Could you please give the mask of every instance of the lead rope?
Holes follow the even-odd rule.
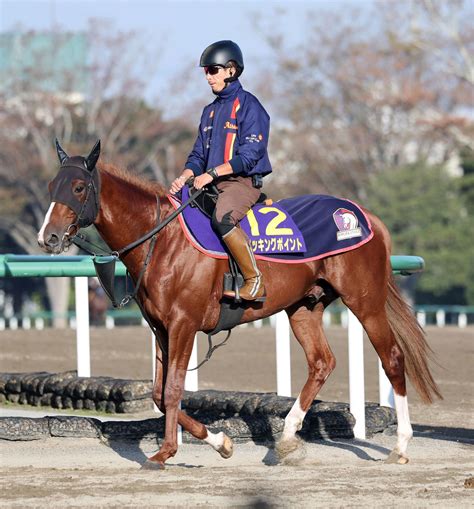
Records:
[[[208,340],[208,351],[205,357],[196,367],[189,369],[186,370],[189,371],[193,371],[198,369],[205,363],[210,360],[211,357],[215,350],[222,346],[226,346],[225,345],[231,334],[231,330],[229,330],[228,329],[226,338],[220,343],[216,344],[218,345],[213,346],[212,338],[211,334],[207,334]]]
[[[167,358],[167,350],[164,346],[158,333],[156,328],[151,321],[145,309],[142,305],[139,300],[134,297],[134,299],[138,306],[142,314],[149,326],[159,346],[163,356],[163,359]],[[207,335],[208,339],[208,351],[204,359],[195,367],[187,370],[188,371],[193,371],[198,369],[204,364],[210,360],[214,351],[220,347],[225,345],[231,335],[232,330],[228,330],[226,338],[221,342],[216,345],[213,345],[211,333]],[[160,361],[163,365],[163,360],[156,357]]]

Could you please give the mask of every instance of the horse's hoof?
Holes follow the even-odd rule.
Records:
[[[385,463],[390,464],[406,464],[410,461],[409,460],[406,456],[401,454],[397,451],[393,449],[385,461]]]
[[[300,439],[296,437],[291,438],[293,439],[285,440],[281,440],[276,444],[275,449],[276,452],[280,461],[282,460],[295,451],[299,449],[303,445]]]
[[[229,459],[233,454],[233,442],[228,436],[224,434],[224,440],[222,445],[217,451],[221,456],[221,457],[225,459]]]
[[[164,470],[165,466],[164,462],[147,460],[141,467],[141,470]]]

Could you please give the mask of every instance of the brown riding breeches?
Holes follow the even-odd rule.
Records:
[[[215,215],[216,219],[220,223],[226,215],[232,222],[235,226],[240,221],[257,201],[260,195],[260,190],[252,186],[252,178],[235,175],[226,176],[222,181],[216,181],[216,186],[219,191],[219,195],[216,206]]]

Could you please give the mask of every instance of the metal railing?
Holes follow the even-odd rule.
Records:
[[[75,293],[77,340],[77,366],[78,376],[90,376],[89,305],[88,298],[88,277],[96,276],[91,256],[39,256],[17,255],[0,255],[0,277],[75,277]],[[355,418],[354,435],[358,438],[365,438],[365,394],[363,344],[363,327],[352,312],[348,311],[349,378],[350,409]],[[286,313],[282,311],[276,315],[275,327],[276,335],[277,393],[283,396],[291,396],[290,326]],[[424,262],[422,258],[414,256],[391,256],[392,271],[397,274],[408,275],[424,270]],[[380,404],[393,407],[393,391],[379,361],[379,386]],[[192,371],[187,374],[185,389],[190,390],[198,390],[198,371]],[[189,365],[197,365],[197,344],[196,339]],[[116,276],[124,276],[127,270],[119,261],[116,265]],[[155,344],[152,340],[153,349]]]

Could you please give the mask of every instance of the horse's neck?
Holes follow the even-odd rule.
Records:
[[[141,237],[156,225],[160,215],[160,208],[155,195],[123,180],[119,176],[110,174],[106,172],[101,172],[101,181],[100,210],[95,225],[104,240],[112,250],[118,250]]]

